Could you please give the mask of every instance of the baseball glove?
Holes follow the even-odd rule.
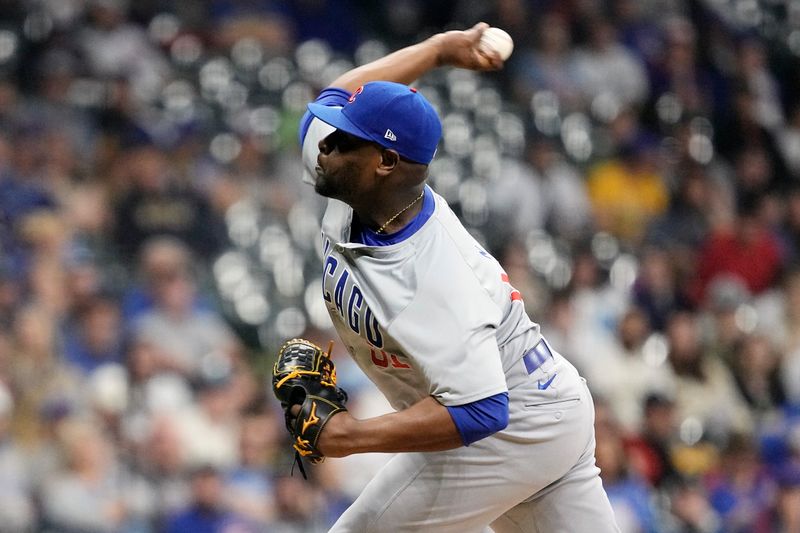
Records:
[[[285,414],[286,427],[292,437],[296,461],[305,477],[300,457],[308,459],[313,465],[324,461],[324,456],[316,446],[321,432],[330,418],[337,413],[346,410],[347,395],[345,391],[336,386],[336,376],[335,367],[328,354],[313,343],[304,339],[295,338],[288,341],[279,349],[273,371],[272,382],[274,394],[280,402]]]

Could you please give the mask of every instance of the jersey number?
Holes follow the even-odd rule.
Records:
[[[411,368],[409,364],[401,362],[395,354],[388,354],[382,349],[378,354],[377,350],[370,348],[372,362],[377,366],[384,368],[388,367],[391,363],[392,368],[405,369]]]

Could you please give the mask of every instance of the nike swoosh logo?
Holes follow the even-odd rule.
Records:
[[[554,380],[557,375],[558,374],[555,374],[543,384],[540,380],[538,383],[538,389],[540,390],[544,390],[548,388]]]

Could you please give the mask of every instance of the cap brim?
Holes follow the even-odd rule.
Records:
[[[355,136],[367,140],[373,140],[370,135],[365,132],[348,119],[342,112],[343,108],[339,107],[334,107],[313,103],[309,103],[307,106],[312,115],[318,118],[322,121],[338,129]]]

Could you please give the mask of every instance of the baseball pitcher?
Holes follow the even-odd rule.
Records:
[[[363,452],[400,452],[378,474],[332,528],[336,532],[484,532],[488,526],[498,533],[527,532],[601,533],[618,531],[594,460],[593,403],[586,385],[573,366],[551,347],[525,312],[523,301],[499,263],[470,236],[444,200],[426,184],[427,171],[441,136],[440,118],[425,97],[408,84],[435,67],[446,66],[484,71],[502,67],[498,53],[480,48],[480,39],[487,26],[481,23],[468,30],[442,33],[345,73],[321,93],[300,122],[305,179],[330,200],[322,222],[324,256],[322,296],[341,340],[359,367],[383,393],[397,412],[359,421],[346,410],[346,395],[336,384],[335,370],[325,351],[306,341],[294,338],[281,348],[272,379],[299,457],[311,462]]]

